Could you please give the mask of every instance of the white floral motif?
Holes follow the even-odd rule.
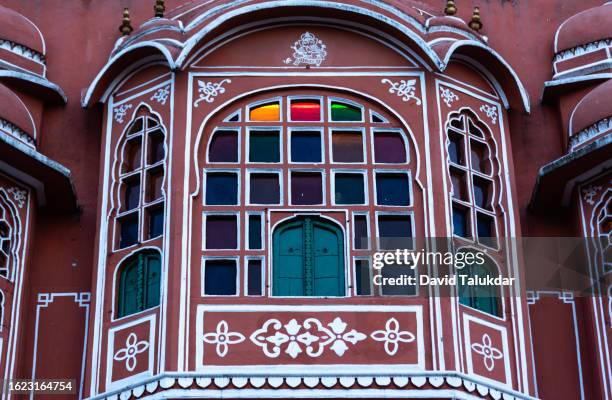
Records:
[[[441,87],[440,89],[441,91],[441,97],[448,107],[451,107],[451,104],[455,101],[459,99],[459,97],[453,92],[450,89]]]
[[[19,207],[19,208],[23,208],[24,205],[27,198],[27,192],[26,190],[22,190],[16,187],[12,187],[7,190],[8,193],[12,194],[14,199],[17,203]]]
[[[131,372],[136,368],[137,364],[137,360],[136,356],[149,348],[149,343],[146,341],[138,341],[136,333],[131,332],[126,340],[126,347],[119,350],[114,354],[113,359],[117,361],[126,361],[126,369]]]
[[[318,38],[310,32],[306,32],[301,35],[300,40],[296,41],[291,47],[294,51],[293,58],[290,57],[282,61],[286,64],[292,64],[296,66],[303,64],[320,66],[327,56],[326,45]]]
[[[199,98],[194,102],[194,107],[198,108],[198,104],[202,101],[204,101],[208,103],[212,103],[218,95],[222,94],[227,90],[222,86],[226,83],[231,83],[231,79],[224,79],[219,82],[207,82],[199,80],[198,85]]]
[[[168,86],[164,86],[166,87],[160,88],[158,89],[150,99],[150,100],[154,100],[161,104],[161,105],[165,105],[168,97],[170,93],[170,87]]]
[[[495,360],[503,358],[502,352],[496,348],[492,346],[492,342],[490,336],[485,333],[482,337],[482,343],[473,343],[471,346],[472,350],[478,354],[482,355],[486,369],[489,371],[493,371],[495,364]]]
[[[602,190],[602,186],[589,185],[589,186],[583,189],[582,191],[584,196],[584,200],[589,204],[591,205],[595,204],[594,198],[597,194],[598,191]]]
[[[497,120],[497,108],[489,105],[483,105],[480,107],[480,111],[485,112],[485,113],[489,119],[490,118],[493,124],[495,125]]]
[[[394,318],[390,318],[386,323],[385,330],[379,330],[375,331],[370,335],[373,340],[384,342],[385,352],[391,356],[396,354],[399,348],[399,342],[409,343],[415,340],[415,335],[408,331],[400,331],[399,322]]]
[[[329,324],[327,329],[317,318],[308,318],[301,324],[294,318],[284,325],[277,319],[271,319],[265,322],[261,328],[257,330],[250,336],[250,340],[256,345],[261,347],[266,356],[273,358],[280,356],[282,347],[286,346],[284,352],[293,358],[304,352],[311,357],[317,357],[321,355],[327,346],[337,355],[342,357],[349,348],[346,343],[354,344],[365,339],[366,335],[354,330],[347,331],[347,324],[337,317]],[[276,332],[268,334],[270,328]],[[317,330],[311,332],[313,328]]]
[[[216,328],[216,332],[207,333],[203,335],[204,342],[211,344],[216,344],[216,352],[219,357],[225,357],[231,344],[235,344],[243,342],[245,340],[245,336],[237,332],[229,332],[228,324],[224,319],[218,323]]]
[[[132,104],[122,104],[122,105],[115,108],[114,109],[114,118],[117,123],[123,123],[128,110],[132,108]]]
[[[384,84],[390,84],[389,92],[393,94],[396,93],[404,102],[408,102],[410,99],[414,99],[417,105],[421,105],[421,100],[415,96],[416,86],[416,79],[406,80],[401,80],[398,82],[394,82],[390,80],[385,78],[380,81]]]

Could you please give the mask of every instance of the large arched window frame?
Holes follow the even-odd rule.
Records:
[[[145,107],[141,107],[126,129],[120,143],[116,175],[118,181],[116,195],[115,239],[114,246],[116,250],[128,248],[154,239],[163,235],[164,227],[164,221],[166,166],[166,132],[158,117],[154,115]]]
[[[202,295],[275,295],[265,286],[266,278],[263,272],[272,261],[270,212],[292,210],[320,215],[343,210],[347,212],[345,241],[347,267],[353,268],[352,274],[345,273],[345,280],[351,289],[346,295],[373,295],[372,286],[361,283],[371,281],[372,270],[367,259],[373,250],[386,248],[390,241],[371,241],[376,237],[413,237],[415,231],[413,182],[414,154],[404,126],[385,110],[359,98],[333,92],[294,89],[280,94],[259,95],[242,102],[240,107],[230,105],[211,121],[200,153],[202,180]],[[215,276],[228,281],[223,290],[214,290],[210,283]],[[243,280],[235,277],[242,271],[246,274]],[[415,295],[411,288],[410,293],[381,293]],[[244,289],[238,286],[244,281]]]

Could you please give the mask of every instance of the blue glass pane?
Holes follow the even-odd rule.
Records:
[[[164,209],[163,207],[153,207],[148,209],[149,217],[149,231],[148,238],[154,238],[159,236],[163,234],[164,217],[163,213]]]
[[[254,130],[249,132],[249,161],[252,162],[273,163],[280,162],[280,135],[278,131],[260,131]]]
[[[335,204],[365,204],[364,177],[362,174],[351,174],[339,173],[335,175]]]
[[[230,173],[208,172],[206,178],[206,205],[234,205],[238,204],[238,176],[234,173]]]
[[[496,242],[495,235],[496,237],[494,217],[480,213],[477,213],[477,229],[479,241],[484,244],[490,246],[495,246]]]
[[[262,249],[261,224],[261,216],[257,215],[249,215],[248,230],[249,230],[248,235],[249,240],[248,241],[249,249]]]
[[[453,206],[453,233],[458,236],[465,237],[470,237],[469,229],[469,225],[467,211],[465,208],[458,206]]]
[[[354,218],[354,249],[368,249],[368,224],[366,215],[356,215]]]
[[[376,173],[376,182],[377,204],[381,205],[408,206],[410,203],[410,196],[408,176],[407,174],[399,173]]]
[[[248,285],[248,295],[257,296],[262,295],[262,265],[261,260],[248,260],[248,279],[247,277]]]
[[[412,237],[412,220],[410,215],[378,215],[378,231],[380,247],[382,249],[397,249],[412,248],[413,244]]]
[[[134,214],[121,218],[119,222],[120,226],[120,247],[123,248],[128,247],[137,243],[138,241],[138,214]]]
[[[206,218],[206,249],[237,249],[237,217],[234,215],[208,215]]]
[[[236,262],[233,260],[206,260],[204,276],[205,280],[205,295],[233,295],[237,294],[236,280],[237,276],[237,271]]]
[[[303,162],[318,163],[322,162],[321,143],[321,132],[293,131],[291,134],[291,162]]]

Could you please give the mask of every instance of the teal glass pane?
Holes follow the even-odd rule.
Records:
[[[358,174],[339,173],[335,175],[335,204],[365,204],[364,175]]]
[[[470,237],[470,231],[469,226],[470,224],[468,218],[469,218],[467,209],[463,207],[457,205],[453,205],[453,233],[458,236],[465,237]]]
[[[280,133],[277,131],[255,130],[249,132],[249,162],[274,163],[280,162]]]
[[[248,223],[248,243],[249,249],[262,249],[261,224],[261,215],[250,215]]]
[[[238,177],[236,173],[226,172],[208,172],[206,176],[206,205],[234,205],[238,204]]]
[[[137,260],[131,260],[129,265],[122,270],[120,280],[120,288],[118,310],[119,308],[118,317],[121,317],[133,314],[140,311],[138,299],[138,287],[139,283],[138,274],[138,264]]]
[[[410,193],[408,175],[401,173],[376,173],[376,181],[377,205],[408,206],[410,203]]]
[[[350,104],[332,101],[331,106],[331,117],[332,121],[337,122],[357,122],[362,121],[362,112],[361,108],[355,106]]]
[[[159,255],[150,255],[145,258],[147,264],[146,267],[146,281],[145,285],[146,289],[146,308],[151,308],[160,305],[160,280],[161,268]]]

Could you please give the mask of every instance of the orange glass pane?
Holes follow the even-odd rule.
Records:
[[[250,109],[249,116],[251,121],[280,121],[280,106],[278,102],[274,103],[269,103],[254,107]]]

